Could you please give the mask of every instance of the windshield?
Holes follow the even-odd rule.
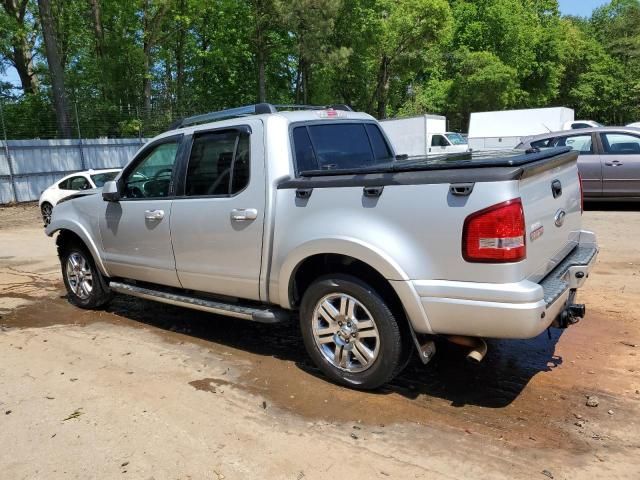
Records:
[[[457,133],[447,133],[446,136],[448,138],[452,145],[463,145],[467,144],[467,142],[463,136],[461,134]]]
[[[91,174],[91,178],[97,188],[103,187],[105,183],[114,179],[118,175],[119,171],[114,171],[112,172],[107,172],[95,174]]]

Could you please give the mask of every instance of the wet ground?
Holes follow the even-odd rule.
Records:
[[[169,422],[181,425],[185,419],[170,417],[171,406],[201,402],[205,393],[207,408],[222,409],[231,423],[224,435],[243,429],[260,434],[260,439],[242,441],[237,447],[251,450],[267,437],[289,449],[292,442],[313,449],[335,435],[338,443],[317,459],[287,457],[283,467],[280,455],[242,457],[239,464],[256,473],[268,466],[269,478],[318,477],[338,462],[346,450],[367,448],[347,468],[364,475],[364,464],[381,464],[371,476],[403,478],[436,474],[458,478],[546,478],[586,478],[596,474],[602,478],[637,478],[640,473],[640,431],[637,421],[640,410],[640,316],[640,241],[640,212],[635,205],[594,205],[584,216],[585,226],[597,232],[602,249],[597,268],[579,297],[587,304],[587,318],[567,331],[553,329],[534,339],[523,341],[489,341],[489,352],[483,364],[472,368],[464,360],[464,350],[446,343],[438,344],[438,355],[426,368],[415,358],[404,372],[386,388],[374,393],[355,392],[328,383],[307,359],[296,324],[262,325],[119,296],[104,312],[84,312],[67,304],[56,268],[54,251],[38,229],[34,208],[0,209],[0,238],[10,255],[0,254],[0,345],[0,359],[7,357],[4,368],[0,362],[0,410],[29,399],[33,391],[15,387],[15,380],[31,374],[28,360],[21,364],[11,353],[15,344],[39,352],[20,341],[37,335],[45,343],[71,335],[78,344],[70,358],[60,357],[60,367],[90,359],[125,376],[127,367],[112,367],[109,356],[163,350],[162,358],[146,358],[142,365],[148,375],[137,379],[136,388],[153,390],[154,378],[160,374],[153,364],[172,358],[187,366],[179,395],[164,395]],[[245,479],[236,459],[222,455],[217,474]],[[166,472],[179,478],[211,478],[164,465],[160,470],[142,469],[138,473]],[[127,346],[111,342],[109,349],[94,350],[89,344],[104,335],[127,339]],[[102,384],[101,393],[127,398],[127,388]],[[266,426],[252,417],[256,410],[269,411],[271,423]],[[207,437],[198,424],[187,426],[189,438]],[[0,445],[11,437],[0,421]],[[79,392],[83,404],[91,404],[90,390]],[[598,407],[586,406],[587,395],[598,397]],[[129,424],[123,431],[135,438],[139,432]],[[250,417],[236,405],[252,405]],[[71,462],[70,471],[79,476],[82,469]],[[56,350],[47,361],[56,370]],[[275,439],[282,432],[292,435],[294,439]],[[109,438],[101,444],[106,449],[114,439]],[[14,473],[34,472],[14,467]],[[199,368],[189,363],[196,357]],[[176,376],[164,380],[178,383]]]

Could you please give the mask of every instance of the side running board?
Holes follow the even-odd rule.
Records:
[[[110,289],[114,292],[165,303],[207,312],[249,320],[264,323],[279,323],[288,319],[288,313],[284,310],[273,308],[246,306],[239,304],[233,304],[163,291],[141,286],[112,281],[109,285]]]

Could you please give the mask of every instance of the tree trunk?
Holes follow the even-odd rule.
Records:
[[[99,61],[103,58],[104,54],[104,33],[101,20],[101,11],[100,0],[88,0],[91,11],[91,16],[94,33],[94,36],[96,51]]]
[[[266,90],[265,67],[266,59],[265,48],[261,30],[257,34],[257,47],[256,53],[258,73],[258,103],[262,103],[266,101]]]
[[[3,0],[2,5],[7,15],[15,21],[18,27],[22,32],[14,34],[11,40],[12,51],[10,55],[10,60],[16,69],[20,79],[22,88],[25,94],[32,94],[37,92],[38,88],[38,80],[34,72],[32,57],[32,47],[27,41],[26,33],[23,33],[25,20],[26,10],[29,0]]]
[[[29,49],[26,40],[17,40],[13,48],[13,55],[12,62],[18,73],[21,82],[21,86],[25,94],[33,94],[37,92],[38,88],[38,81],[33,69],[33,64]]]
[[[390,64],[388,57],[384,56],[381,60],[378,74],[376,94],[377,102],[377,118],[382,119],[386,118],[386,112],[388,97],[390,74],[389,68]]]
[[[303,85],[303,78],[304,60],[301,55],[298,60],[298,67],[296,72],[295,89],[295,104],[301,104],[302,102],[301,98]]]
[[[143,105],[144,113],[149,114],[151,107],[151,74],[150,70],[151,62],[151,46],[146,40],[143,45],[143,70],[144,74],[143,79]]]
[[[162,24],[163,19],[170,5],[170,1],[166,0],[158,6],[154,12],[152,12],[153,1],[149,0],[145,0],[143,8],[143,66],[144,70],[143,83],[143,105],[145,112],[149,112],[151,108],[151,88],[152,74],[151,69],[153,65],[152,53],[158,39],[159,30]]]
[[[58,49],[58,43],[51,14],[51,6],[49,0],[38,0],[39,9],[48,66],[51,78],[52,90],[58,130],[58,133],[64,138],[71,138],[72,136],[68,105],[64,82],[64,72],[62,66]]]
[[[184,72],[185,60],[184,49],[186,41],[186,30],[184,25],[181,21],[177,38],[175,54],[176,60],[176,102],[178,114],[182,114],[183,97],[184,87]],[[185,15],[185,0],[180,0],[180,11],[182,15]]]

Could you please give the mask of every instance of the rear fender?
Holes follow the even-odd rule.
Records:
[[[334,254],[352,257],[368,265],[382,275],[387,280],[398,296],[403,306],[411,325],[416,330],[427,334],[431,331],[426,314],[409,278],[396,262],[382,251],[374,246],[353,238],[335,237],[309,241],[299,246],[288,254],[279,271],[278,279],[270,283],[270,301],[279,305],[286,309],[292,309],[290,294],[291,282],[299,266],[309,257],[322,254]]]

